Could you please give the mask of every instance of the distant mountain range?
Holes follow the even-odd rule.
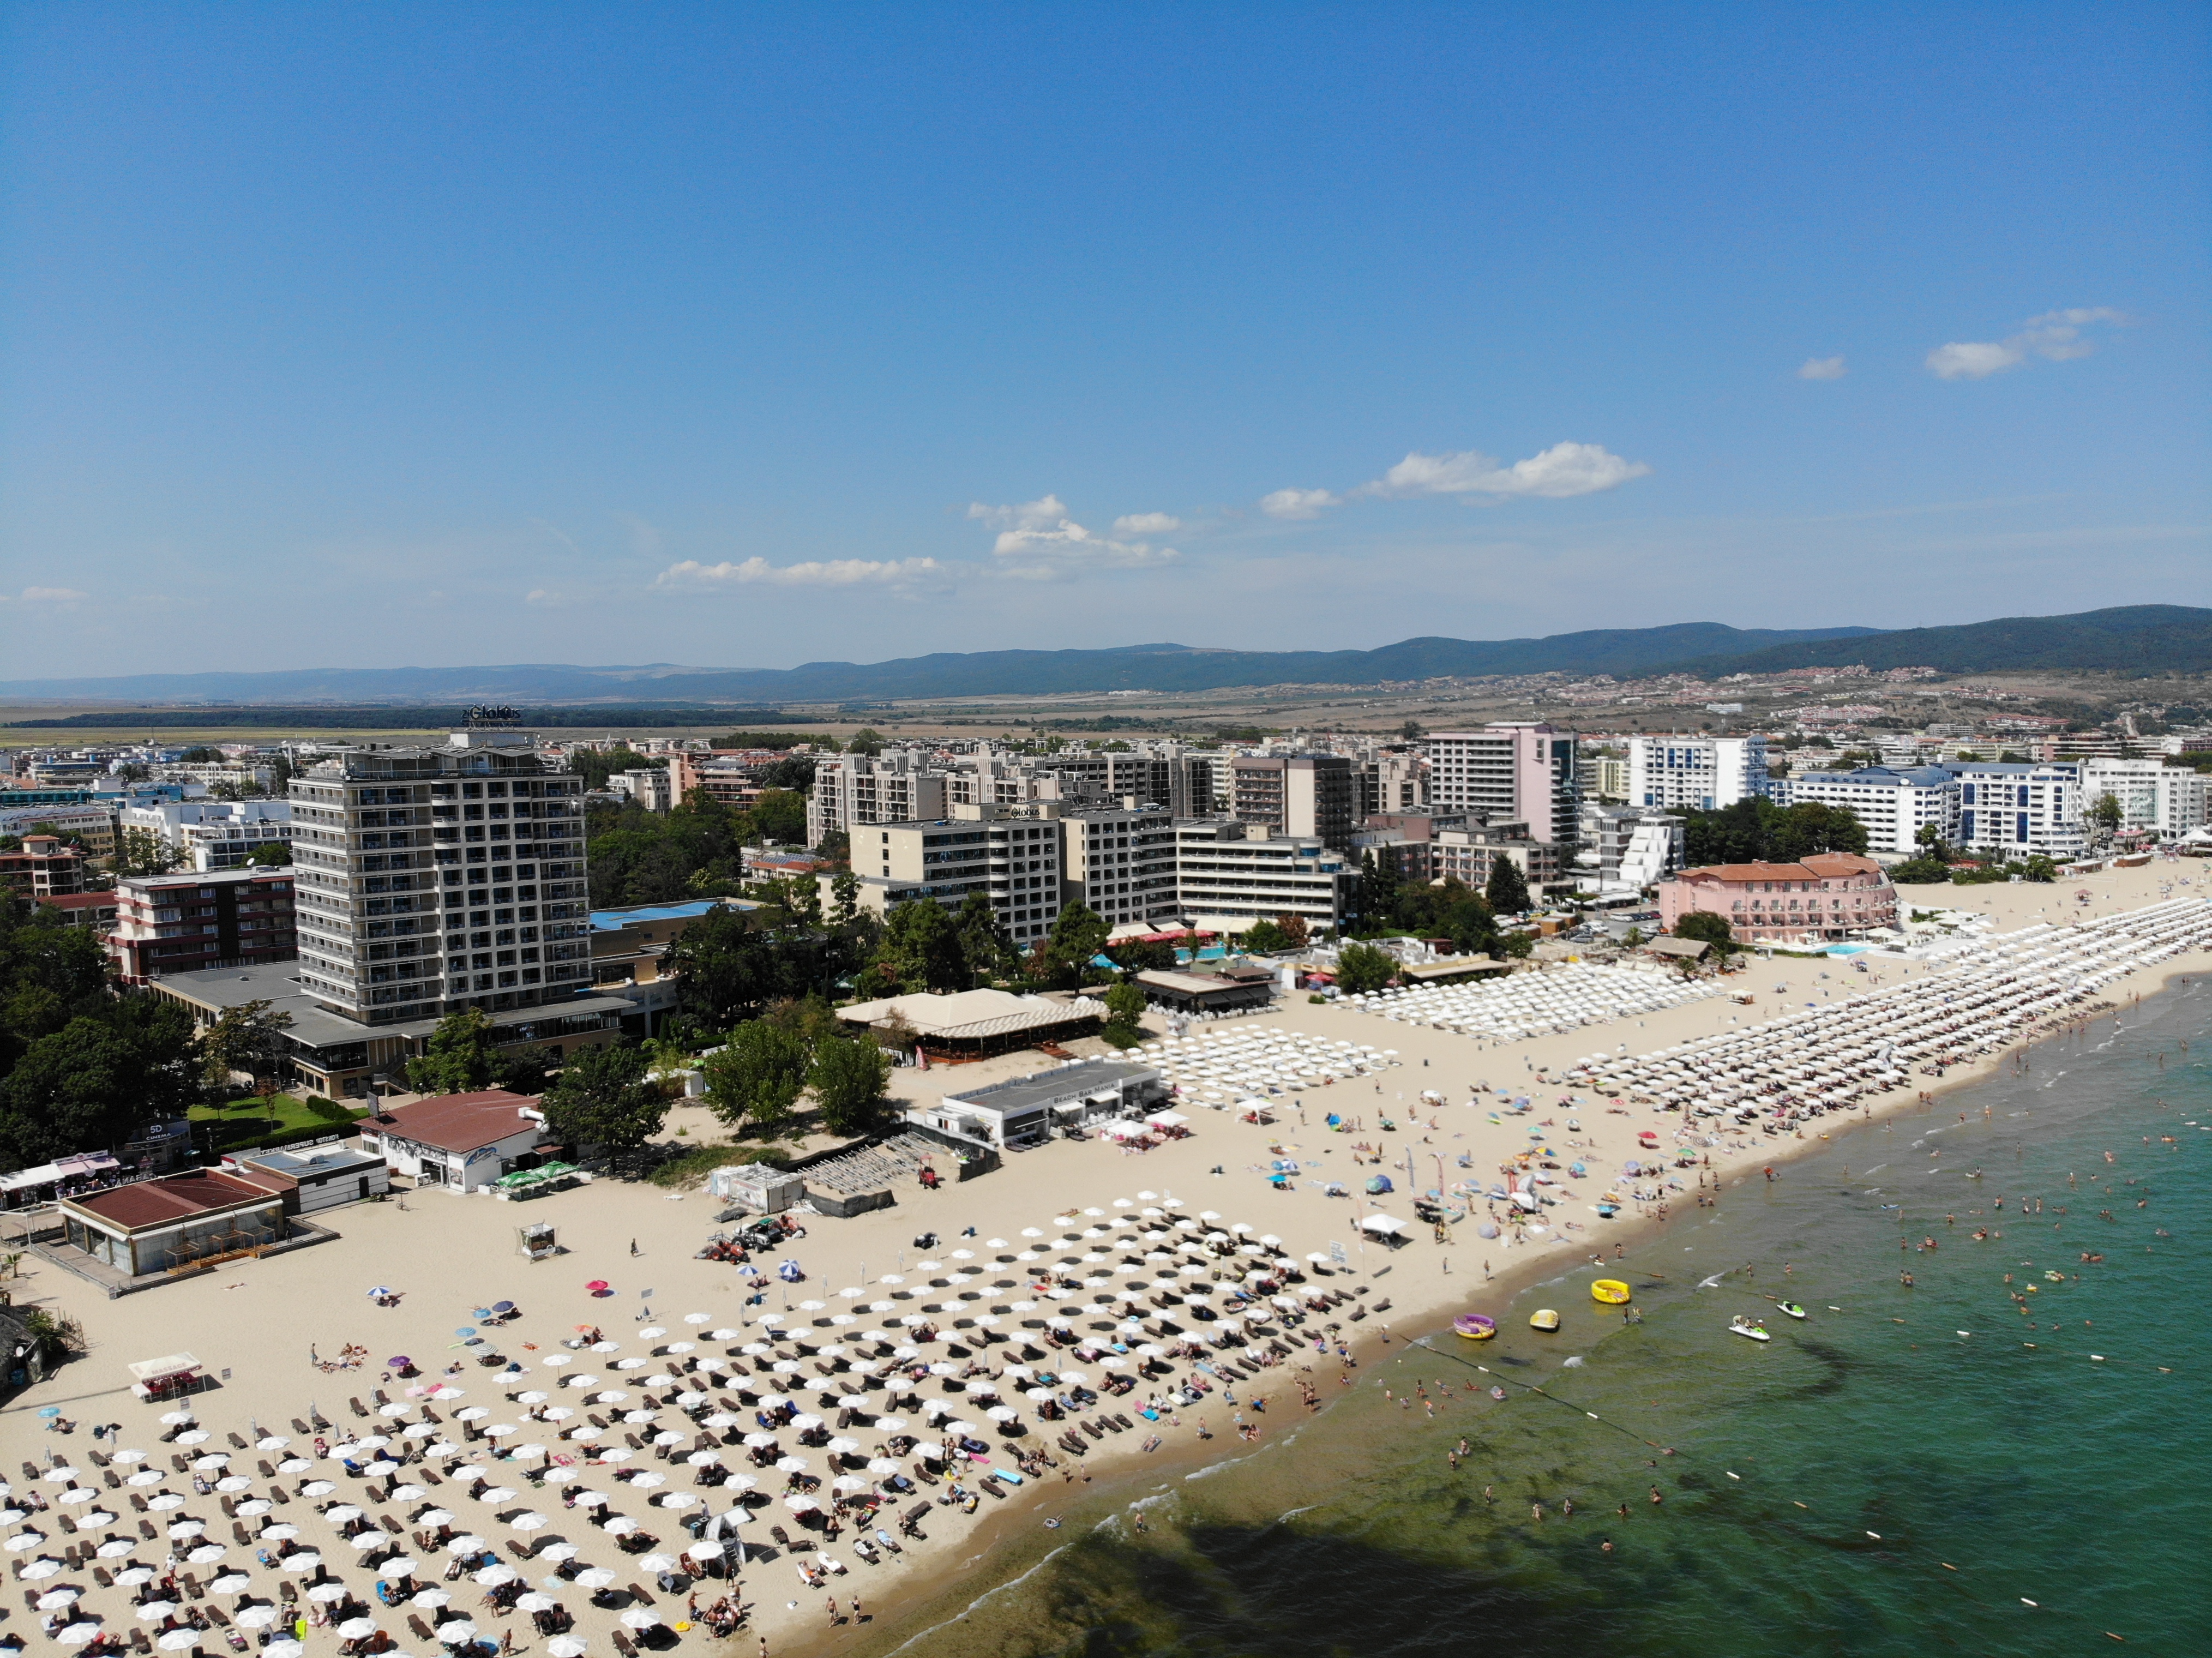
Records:
[[[2108,670],[2136,674],[2212,671],[2212,610],[2139,605],[2064,616],[2008,618],[1963,626],[1886,631],[1857,627],[1790,630],[1740,629],[1711,622],[1492,641],[1420,637],[1370,651],[1249,653],[1163,643],[1090,650],[942,653],[869,665],[815,663],[788,670],[720,670],[660,664],[599,667],[539,665],[454,668],[341,669],[178,674],[0,682],[0,699],[66,699],[149,705],[220,702],[259,705],[443,706],[481,701],[562,706],[562,714],[589,716],[601,708],[696,706],[758,714],[781,704],[1132,690],[1192,691],[1298,683],[1354,684],[1552,672],[1628,677],[1684,669],[1712,675],[1822,665],[1928,666],[1954,672],[2043,669]]]

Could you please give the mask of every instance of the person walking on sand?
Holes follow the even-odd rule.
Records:
[[[630,1257],[635,1258],[641,1255],[636,1239],[633,1237],[629,1242],[629,1251]]]

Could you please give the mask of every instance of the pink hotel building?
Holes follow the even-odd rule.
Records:
[[[1897,916],[1896,892],[1881,865],[1869,858],[1844,853],[1817,853],[1794,863],[1748,863],[1687,869],[1659,884],[1662,929],[1671,933],[1682,916],[1698,910],[1723,915],[1738,941],[1767,943],[1840,940],[1870,928],[1893,928]]]

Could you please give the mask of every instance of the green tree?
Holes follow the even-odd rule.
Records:
[[[1173,970],[1178,964],[1175,947],[1164,940],[1131,938],[1112,944],[1107,953],[1127,973]]]
[[[1893,885],[1948,883],[1952,878],[1951,867],[1945,862],[1932,856],[1921,856],[1902,861],[1890,867],[1888,873]]]
[[[2108,842],[2124,822],[2124,811],[2116,795],[2109,791],[2100,795],[2089,809],[2087,817],[2097,831],[2100,842]]]
[[[1236,942],[1246,951],[1261,954],[1285,950],[1294,948],[1284,929],[1277,922],[1263,918],[1237,937]]]
[[[848,1135],[864,1133],[876,1126],[886,1096],[892,1064],[889,1053],[872,1039],[835,1037],[817,1042],[806,1077],[826,1129],[834,1133]]]
[[[1148,1003],[1140,987],[1126,978],[1109,987],[1104,998],[1109,1014],[1103,1033],[1106,1041],[1118,1048],[1132,1047],[1142,1042],[1141,1020]]]
[[[1011,936],[1000,920],[987,895],[971,891],[953,917],[969,986],[985,986],[1008,972],[1017,953]]]
[[[205,1097],[200,1079],[204,1061],[190,1017],[179,1005],[146,996],[112,1003],[97,1015],[82,1014],[26,1046],[0,1088],[0,1167],[14,1169],[82,1151],[118,1151],[153,1121],[184,1116]]]
[[[1080,902],[1066,905],[1055,919],[1051,935],[1031,954],[1030,972],[1053,985],[1066,988],[1080,987],[1094,958],[1103,951],[1112,926]]]
[[[757,799],[750,811],[754,834],[762,843],[797,845],[804,841],[806,831],[806,795],[783,788],[767,788]]]
[[[1950,849],[1944,841],[1939,826],[1932,823],[1920,825],[1915,834],[1915,844],[1922,849],[1920,855],[1939,863],[1948,863],[1951,855]]]
[[[1712,811],[1684,811],[1686,862],[1692,865],[1761,861],[1791,862],[1816,853],[1834,852],[1864,854],[1868,842],[1865,827],[1850,810],[1809,800],[1783,810],[1764,797],[1754,797]]]
[[[405,1069],[409,1089],[424,1095],[444,1095],[480,1091],[493,1085],[492,1021],[482,1009],[466,1008],[443,1017],[426,1041],[424,1054],[408,1060]]]
[[[1371,945],[1357,942],[1345,944],[1340,953],[1336,979],[1338,987],[1346,994],[1370,993],[1384,987],[1398,972],[1397,963],[1389,954]]]
[[[546,1092],[562,1062],[558,1049],[547,1045],[537,1044],[494,1051],[489,1056],[491,1085],[519,1095],[538,1096]]]
[[[1711,945],[1711,953],[1717,957],[1724,957],[1736,950],[1731,925],[1726,916],[1712,912],[1698,910],[1689,912],[1679,920],[1674,930],[1674,936],[1681,938],[1703,941]]]
[[[593,1145],[618,1156],[637,1151],[661,1128],[667,1108],[664,1096],[647,1078],[647,1056],[635,1047],[605,1046],[585,1048],[572,1054],[542,1102],[550,1133],[572,1145]]]
[[[226,1008],[215,1023],[202,1032],[200,1039],[211,1088],[227,1091],[232,1072],[248,1072],[255,1084],[275,1074],[283,1064],[285,1048],[283,1034],[294,1023],[291,1014],[276,1010],[271,1000],[256,999]]]
[[[702,1061],[708,1104],[718,1118],[734,1129],[745,1127],[769,1131],[788,1118],[804,1085],[811,1063],[811,1046],[803,1033],[768,1019],[754,1019],[734,1027],[723,1048]]]
[[[59,1031],[76,1016],[107,1017],[117,1005],[106,991],[109,963],[100,939],[90,929],[65,925],[59,911],[0,889],[0,1078],[14,1069],[28,1044]]]
[[[293,860],[289,843],[282,841],[263,841],[246,855],[244,863],[250,867],[279,867],[289,865]]]
[[[1530,896],[1523,872],[1516,862],[1501,853],[1493,856],[1486,890],[1485,897],[1492,914],[1522,914],[1531,909]]]
[[[881,941],[869,969],[870,992],[878,995],[963,990],[970,987],[970,976],[959,928],[951,915],[934,900],[924,898],[897,904],[888,913]]]
[[[753,1014],[780,994],[788,993],[785,973],[772,936],[752,930],[742,912],[720,906],[692,920],[664,957],[665,970],[676,977],[681,1008],[709,1029],[726,1029],[738,1019]]]
[[[125,828],[117,838],[116,874],[125,877],[157,876],[172,872],[181,860],[177,852],[155,831],[141,828]]]

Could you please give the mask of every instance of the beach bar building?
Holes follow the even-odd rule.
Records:
[[[1064,999],[984,988],[944,994],[915,993],[838,1008],[838,1018],[908,1039],[934,1060],[955,1061],[977,1059],[1097,1034],[1107,1011],[1103,1002],[1089,996]]]
[[[58,1201],[56,1206],[69,1246],[122,1273],[139,1277],[258,1250],[283,1242],[289,1235],[282,1194],[250,1180],[215,1169],[198,1169]]]
[[[381,1158],[392,1172],[414,1180],[418,1187],[441,1187],[459,1194],[491,1187],[517,1169],[534,1167],[541,1159],[541,1147],[548,1143],[537,1099],[498,1089],[431,1097],[386,1109],[359,1121],[357,1127],[363,1151]]]
[[[1055,1129],[1140,1114],[1166,1102],[1159,1071],[1147,1066],[1094,1060],[1066,1064],[1052,1070],[945,1096],[937,1106],[918,1108],[908,1114],[909,1121],[1006,1149],[1024,1149],[1045,1143]]]

